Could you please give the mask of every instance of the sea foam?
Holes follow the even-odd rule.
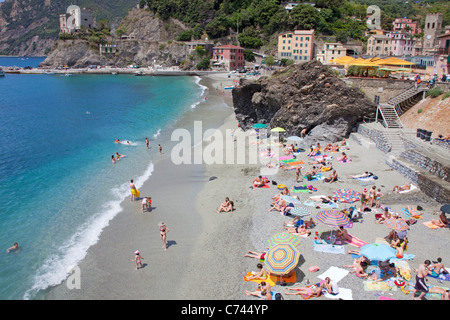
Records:
[[[32,299],[36,293],[47,288],[61,284],[70,275],[72,271],[86,256],[89,248],[97,243],[104,228],[108,226],[110,221],[122,210],[121,204],[129,195],[129,183],[125,182],[118,187],[112,189],[111,193],[114,198],[103,205],[103,210],[94,215],[75,232],[70,239],[58,248],[58,253],[51,255],[39,269],[33,279],[33,284],[31,288],[26,291],[23,298],[26,300]],[[154,169],[153,163],[150,163],[144,173],[134,180],[137,189],[141,188],[145,182],[150,178]]]

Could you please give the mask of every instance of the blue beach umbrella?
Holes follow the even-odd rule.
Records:
[[[371,243],[373,244],[368,244],[361,247],[360,254],[366,257],[370,260],[385,261],[390,259],[396,257],[396,250],[388,245],[387,245],[383,243]]]

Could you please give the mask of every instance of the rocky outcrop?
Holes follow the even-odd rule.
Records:
[[[132,9],[129,13],[122,21],[119,28],[124,31],[123,37],[115,36],[109,36],[104,39],[104,42],[116,45],[117,52],[113,54],[105,54],[101,55],[97,44],[90,42],[88,35],[84,39],[76,39],[58,40],[50,53],[40,67],[54,67],[66,65],[77,68],[82,68],[91,65],[113,65],[121,67],[133,64],[147,66],[156,64],[166,66],[179,65],[186,56],[185,45],[181,42],[173,41],[177,34],[187,28],[177,20],[170,18],[164,21],[148,10],[136,9]]]
[[[336,142],[349,135],[358,122],[362,120],[364,116],[374,117],[377,107],[358,89],[347,85],[334,74],[329,68],[324,66],[319,61],[313,61],[294,65],[277,71],[269,78],[262,78],[256,81],[241,80],[239,87],[234,88],[232,92],[235,114],[241,128],[245,130],[250,128],[256,123],[263,123],[268,124],[270,128],[281,127],[285,129],[287,136],[292,135],[300,136],[303,129],[307,129],[308,134],[304,141],[306,145],[318,142]]]

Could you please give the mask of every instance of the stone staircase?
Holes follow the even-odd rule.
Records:
[[[418,102],[418,98],[419,99],[424,97],[424,92],[428,90],[428,88],[422,86],[417,88],[413,87],[403,92],[397,96],[391,99],[384,103],[380,103],[377,108],[377,116],[379,112],[382,117],[383,121],[383,125],[387,128],[395,128],[399,129],[403,128],[403,124],[401,123],[400,116]]]

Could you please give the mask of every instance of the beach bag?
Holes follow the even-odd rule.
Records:
[[[308,181],[314,180],[313,179],[312,175],[308,174],[306,177]]]
[[[283,295],[282,297],[281,293],[276,293],[274,296],[274,300],[284,300]]]
[[[310,272],[315,272],[319,271],[320,268],[316,265],[314,265],[308,268],[309,273]]]

